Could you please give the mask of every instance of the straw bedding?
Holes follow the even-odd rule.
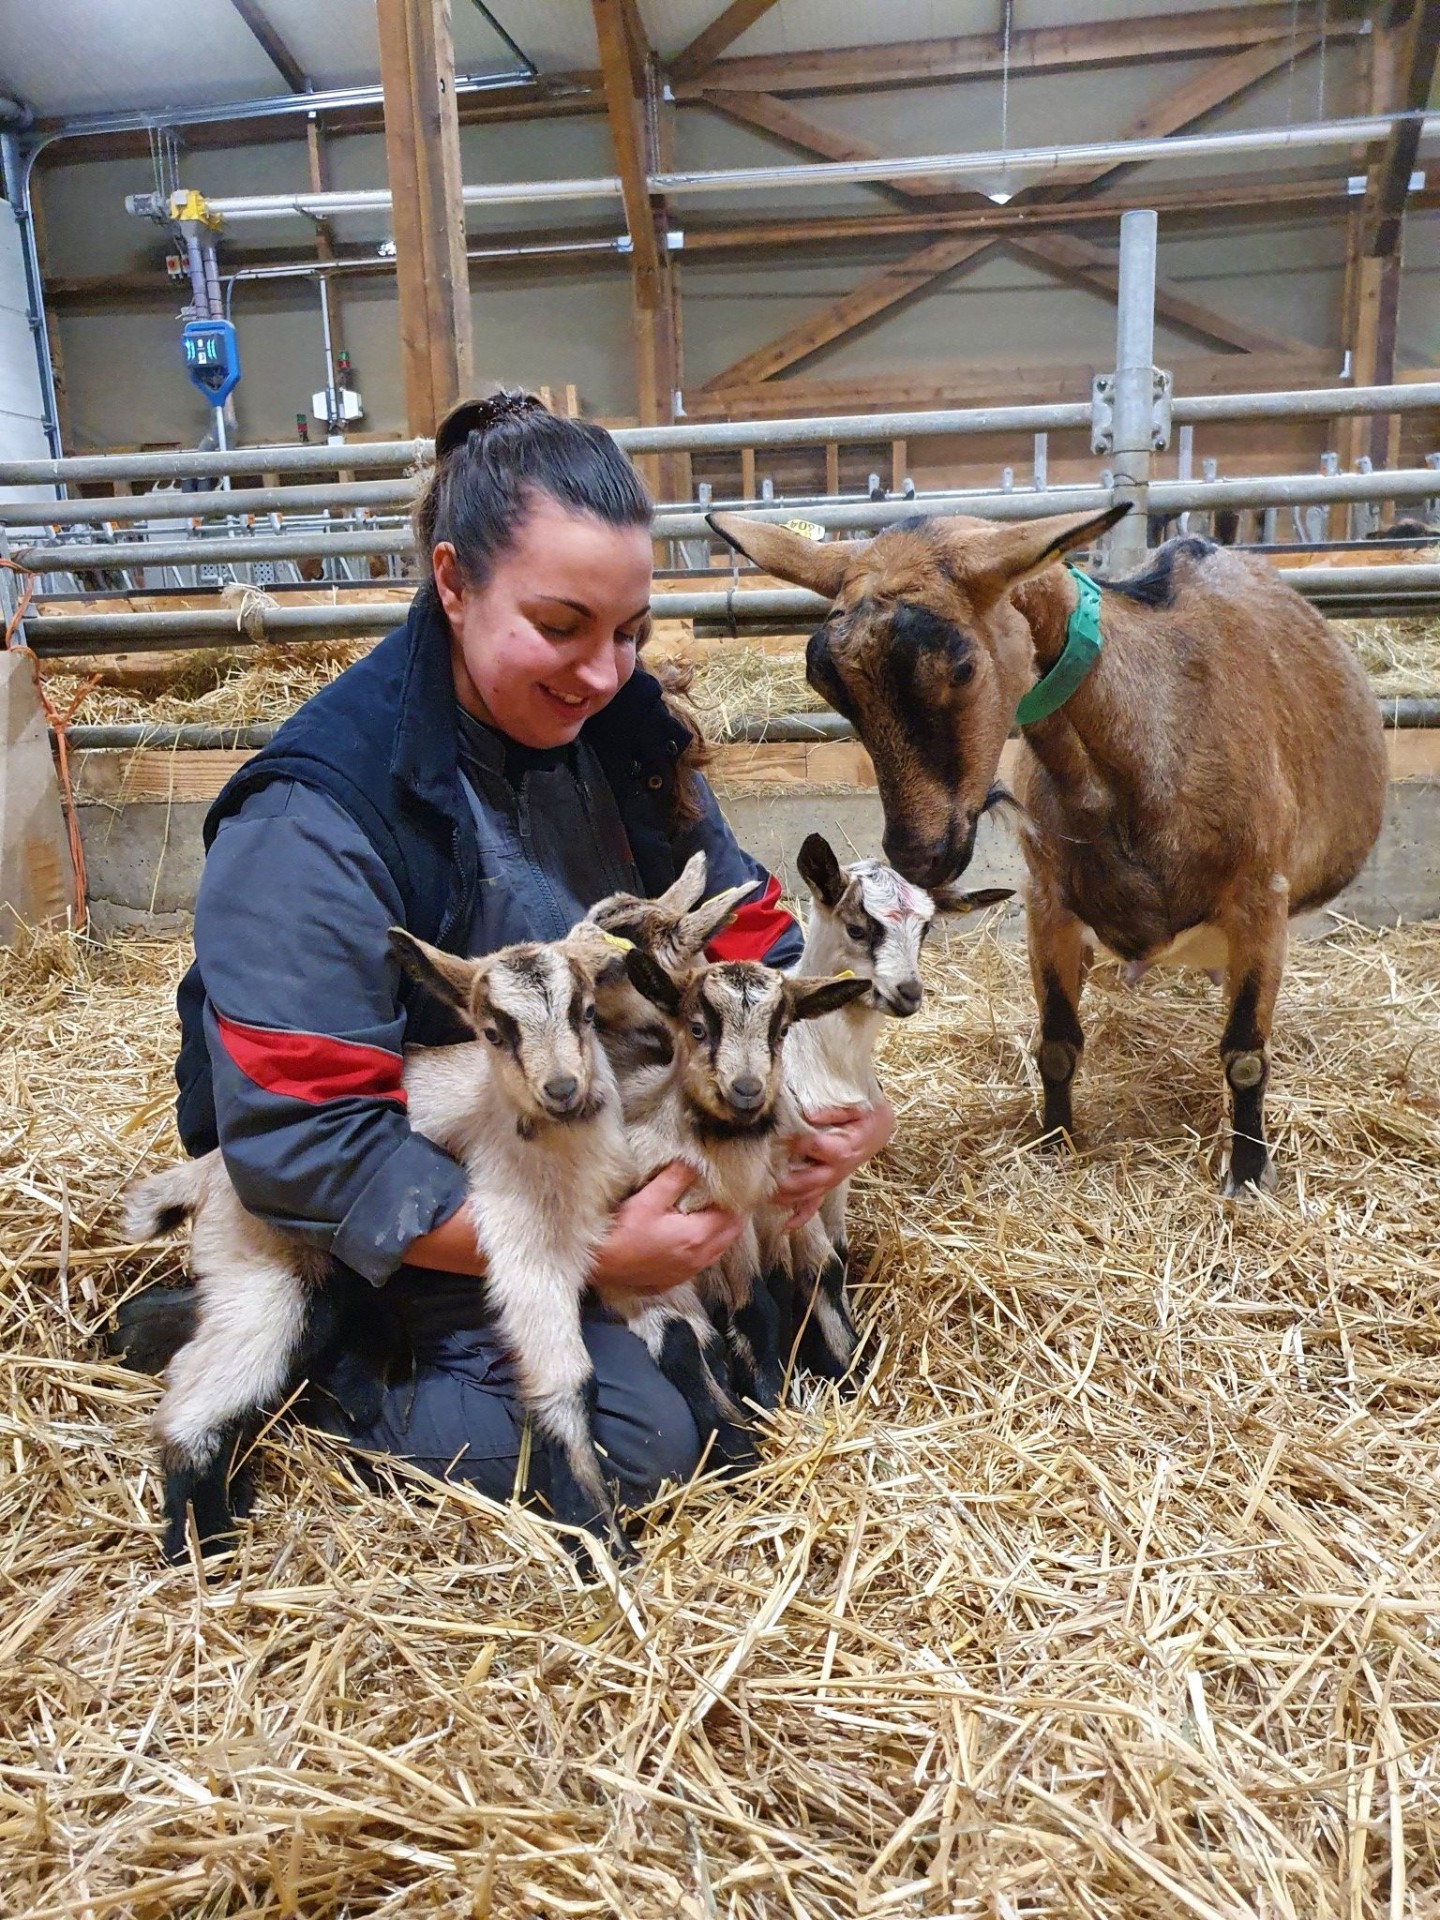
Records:
[[[146,685],[103,683],[87,694],[75,718],[85,724],[118,723],[242,725],[281,720],[374,643],[366,641],[342,641],[180,654],[170,675],[146,677]],[[674,632],[663,632],[650,647],[649,659],[684,657],[696,667],[691,699],[709,737],[716,738],[739,720],[821,708],[823,704],[804,681],[804,639],[688,644]],[[1380,697],[1440,694],[1440,620],[1408,619],[1334,623],[1338,632],[1354,646]],[[61,706],[83,685],[85,675],[52,669],[46,675]]]
[[[990,933],[936,940],[925,1010],[887,1033],[884,1070],[901,1116],[896,1145],[857,1187],[875,1370],[855,1400],[815,1391],[775,1420],[762,1471],[732,1488],[693,1487],[650,1523],[640,1567],[623,1589],[586,1582],[538,1521],[408,1477],[375,1495],[330,1442],[282,1430],[264,1442],[258,1518],[237,1558],[198,1571],[159,1564],[147,1415],[156,1389],[96,1361],[93,1335],[122,1291],[176,1270],[172,1254],[119,1249],[111,1202],[132,1171],[172,1152],[167,1100],[178,945],[50,941],[1,963],[0,1562],[0,1832],[13,1916],[387,1915],[846,1916],[1403,1918],[1440,1909],[1440,1527],[1434,1485],[1440,1433],[1440,929],[1343,935],[1297,951],[1281,999],[1272,1108],[1282,1179],[1278,1199],[1235,1208],[1218,1200],[1218,997],[1204,980],[1093,978],[1079,1109],[1086,1151],[1054,1163],[1030,1149],[1032,1011],[1020,951]]]

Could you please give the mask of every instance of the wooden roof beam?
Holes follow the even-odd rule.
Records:
[[[1012,75],[1178,58],[1209,52],[1229,54],[1261,43],[1288,43],[1293,33],[1307,35],[1321,31],[1322,0],[1300,0],[1295,9],[1277,6],[1225,7],[1120,20],[1084,21],[1062,26],[1020,29],[1012,33],[1008,66]],[[992,32],[878,45],[723,59],[698,76],[671,76],[678,99],[694,98],[707,87],[781,94],[815,94],[934,84],[998,74],[1006,67],[1002,35]],[[1336,18],[1333,3],[1324,30],[1331,43],[1363,34],[1367,22],[1355,17]]]
[[[656,224],[648,190],[648,165],[641,99],[637,94],[632,56],[632,27],[622,0],[592,0],[607,114],[637,276],[658,282],[663,267]]]
[[[292,93],[302,94],[313,90],[313,83],[257,0],[232,0],[232,5],[280,75]]]
[[[1417,118],[1393,125],[1379,162],[1369,177],[1363,219],[1363,253],[1380,258],[1398,252],[1403,217],[1419,144],[1420,128]],[[1427,107],[1435,79],[1440,46],[1440,0],[1415,0],[1397,52],[1392,112],[1419,114]]]
[[[777,0],[731,0],[721,13],[667,65],[672,84],[693,80],[710,69],[723,51],[739,38],[775,4]]]

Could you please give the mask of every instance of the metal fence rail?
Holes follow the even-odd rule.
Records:
[[[615,429],[617,442],[630,454],[714,451],[982,434],[1088,430],[1093,419],[1090,401],[734,422],[684,422],[669,426]],[[254,447],[211,452],[177,451],[0,462],[0,487],[214,477],[261,472],[311,474],[406,469],[433,458],[433,442],[420,439],[334,445]],[[1374,414],[1403,414],[1440,410],[1440,381],[1360,388],[1315,389],[1174,399],[1171,412],[1176,425],[1221,420],[1265,420]],[[3,519],[15,524],[13,503],[3,508]]]
[[[27,641],[42,658],[82,657],[122,651],[242,645],[258,642],[356,638],[386,632],[404,621],[404,605],[391,601],[320,607],[287,607],[254,609],[241,628],[234,613],[216,610],[37,616],[26,621]],[[1322,611],[1339,617],[1368,617],[1377,609],[1416,613],[1440,608],[1440,565],[1417,564],[1368,568],[1299,568],[1283,570],[1283,579]],[[657,593],[651,603],[656,618],[687,619],[735,631],[808,632],[829,608],[827,600],[799,589],[757,590]]]

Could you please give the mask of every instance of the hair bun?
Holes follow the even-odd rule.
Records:
[[[533,413],[546,413],[547,409],[537,395],[521,390],[503,390],[481,399],[461,402],[449,412],[439,424],[435,436],[435,459],[439,461],[465,445],[471,433],[485,434],[503,422]]]

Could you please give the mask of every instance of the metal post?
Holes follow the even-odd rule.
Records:
[[[1110,571],[1121,574],[1143,565],[1147,544],[1147,512],[1153,430],[1154,372],[1153,368],[1157,219],[1155,211],[1135,210],[1121,217],[1117,314],[1117,349],[1114,402],[1114,500],[1130,502],[1132,511],[1113,531],[1110,540]]]
[[[318,278],[325,370],[326,419],[327,439],[341,437],[343,418],[338,398],[330,305],[327,276],[321,274]]]
[[[1046,491],[1048,484],[1048,434],[1043,432],[1033,435],[1032,474],[1032,490],[1037,491]]]

